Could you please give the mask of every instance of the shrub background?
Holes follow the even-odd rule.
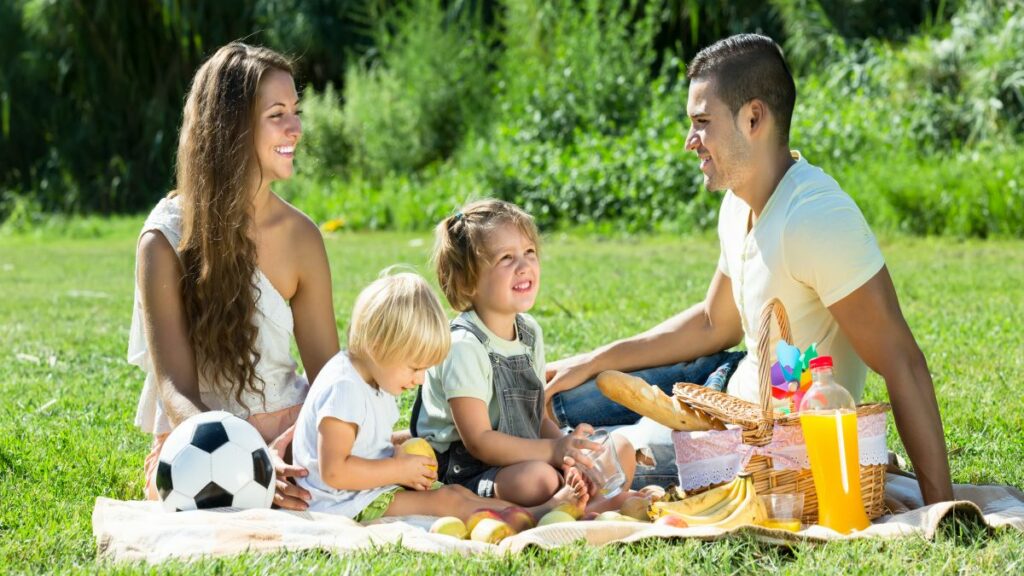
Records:
[[[497,196],[523,204],[547,229],[573,227],[605,231],[685,231],[712,226],[720,196],[703,190],[697,164],[685,150],[685,63],[699,48],[736,31],[761,31],[780,40],[799,80],[792,142],[809,160],[831,172],[858,201],[876,228],[962,236],[1024,236],[1024,158],[1020,136],[1024,118],[1024,11],[1021,0],[893,1],[779,0],[699,3],[685,0],[410,0],[400,1],[260,0],[246,4],[100,3],[86,11],[82,3],[0,0],[0,100],[0,214],[5,230],[32,228],[56,214],[143,212],[169,189],[182,99],[195,67],[220,44],[241,37],[299,55],[306,117],[297,177],[276,188],[317,220],[351,228],[423,229],[470,197]]]

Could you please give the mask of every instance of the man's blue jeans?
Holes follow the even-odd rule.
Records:
[[[654,466],[637,466],[632,488],[637,489],[649,484],[667,485],[679,483],[670,429],[638,414],[608,399],[597,388],[595,380],[591,379],[580,386],[555,395],[552,399],[552,408],[558,425],[562,427],[574,427],[584,422],[595,427],[616,428],[618,433],[625,435],[637,449],[649,448],[656,462]],[[726,363],[732,365],[727,375],[731,376],[739,362],[747,352],[724,351],[694,360],[666,366],[644,369],[631,373],[671,395],[674,384],[680,382],[705,384],[711,374]]]

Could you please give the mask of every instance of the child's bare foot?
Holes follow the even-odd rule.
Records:
[[[538,519],[546,513],[563,504],[570,504],[576,508],[576,516],[580,516],[586,507],[590,497],[587,491],[586,485],[579,471],[574,468],[565,474],[565,484],[545,503],[529,509]]]
[[[563,473],[565,485],[571,487],[577,496],[586,496],[589,500],[591,489],[585,477],[579,469],[573,466],[570,466],[563,469]]]

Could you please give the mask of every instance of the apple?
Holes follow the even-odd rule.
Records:
[[[490,518],[482,518],[475,526],[471,534],[471,540],[495,544],[506,538],[516,533],[508,524],[503,521]]]
[[[596,517],[595,521],[615,521],[638,522],[640,521],[634,517],[627,516],[615,511],[606,511],[601,513]]]
[[[438,518],[429,529],[431,533],[448,535],[460,539],[466,539],[469,534],[467,527],[459,518],[451,516]]]
[[[569,502],[565,502],[556,506],[552,511],[560,511],[569,515],[575,520],[580,518],[584,512],[582,508],[577,504]]]
[[[513,506],[504,509],[499,512],[500,517],[513,528],[518,533],[533,528],[536,524],[536,520],[532,514],[524,508],[517,506]]]
[[[543,516],[538,523],[538,526],[544,526],[552,524],[570,522],[575,522],[576,518],[572,515],[564,511],[555,509],[555,510],[550,511]]]
[[[619,511],[621,514],[634,519],[644,521],[649,521],[648,511],[651,504],[651,500],[643,496],[635,496],[626,499],[623,503]]]
[[[467,531],[471,533],[473,532],[476,526],[481,520],[489,518],[494,520],[503,521],[502,517],[495,511],[491,509],[479,509],[470,515],[466,522]]]
[[[592,521],[596,519],[600,515],[596,512],[590,511],[592,512],[586,512],[580,519],[580,520],[585,521]]]
[[[653,502],[659,501],[665,496],[666,492],[664,488],[655,484],[651,484],[643,487],[639,490],[640,494],[649,498]]]
[[[688,527],[688,523],[680,516],[673,514],[667,514],[657,519],[654,523],[660,525],[670,526],[680,528],[684,528]]]
[[[422,456],[432,459],[436,462],[436,455],[429,442],[422,438],[413,437],[402,443],[401,448],[404,453]],[[428,467],[436,471],[437,467],[435,464]]]

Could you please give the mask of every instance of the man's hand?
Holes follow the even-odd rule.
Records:
[[[283,456],[291,444],[296,426],[292,425],[269,445],[269,449],[275,472],[276,478],[275,492],[273,504],[277,507],[285,509],[302,511],[308,509],[308,502],[311,498],[311,494],[287,479],[307,476],[308,472],[305,468],[285,462]]]
[[[545,403],[549,404],[554,394],[574,388],[582,384],[595,375],[590,365],[588,356],[584,354],[574,356],[551,362],[546,365],[545,377],[547,382],[545,386]]]

